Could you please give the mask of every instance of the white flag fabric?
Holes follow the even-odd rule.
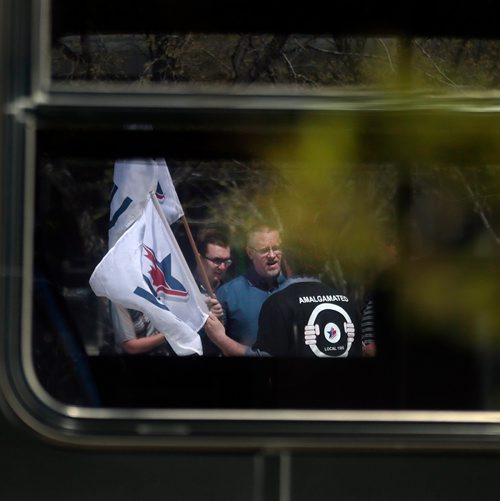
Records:
[[[170,225],[183,215],[183,211],[170,175],[165,159],[130,159],[115,161],[113,179],[114,183],[111,198],[110,217],[108,241],[109,249],[113,246],[125,231],[141,216],[148,201],[150,192],[154,191],[165,215]]]
[[[112,301],[129,308],[141,311],[149,317],[156,329],[163,333],[176,355],[202,354],[201,341],[198,332],[206,322],[208,311],[204,299],[198,288],[182,253],[170,228],[163,223],[150,197],[141,216],[119,239],[94,270],[89,282],[91,287],[96,295],[106,297]]]

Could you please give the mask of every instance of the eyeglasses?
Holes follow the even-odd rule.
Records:
[[[212,258],[205,256],[203,256],[204,258],[213,263],[217,266],[221,266],[224,265],[227,267],[229,267],[232,263],[233,262],[231,258]]]
[[[257,249],[253,247],[249,247],[252,249],[258,254],[263,257],[268,255],[272,252],[275,254],[281,254],[282,250],[280,246],[271,246],[273,247],[268,247]]]

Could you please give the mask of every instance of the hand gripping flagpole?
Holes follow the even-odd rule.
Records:
[[[214,297],[214,292],[211,286],[205,269],[201,262],[201,258],[185,215],[183,214],[181,218],[191,246],[194,254],[198,269],[201,273],[201,278],[203,285],[209,293],[210,297]],[[162,221],[166,227],[169,227],[169,224],[157,198],[156,194],[152,191],[150,195],[154,205]]]

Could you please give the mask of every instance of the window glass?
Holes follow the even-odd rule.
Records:
[[[337,38],[326,35],[291,34],[283,35],[259,34],[203,34],[197,33],[155,34],[75,35],[60,38],[52,49],[52,77],[58,81],[80,80],[89,81],[118,81],[175,83],[234,84],[288,84],[301,88],[315,88],[327,86],[362,85],[377,83],[386,73],[389,77],[394,70],[393,61],[396,57],[396,39]]]
[[[257,360],[246,357],[177,356],[171,351],[138,355],[123,353],[108,300],[96,296],[89,285],[90,276],[108,250],[108,230],[112,218],[110,207],[116,159],[105,148],[89,157],[88,148],[103,132],[81,129],[71,148],[73,154],[60,155],[56,142],[69,137],[62,130],[44,131],[38,141],[33,339],[35,366],[39,380],[51,395],[64,402],[123,407],[161,407],[218,405],[222,407],[281,408],[496,409],[498,389],[498,285],[499,207],[500,173],[490,128],[483,129],[481,149],[471,149],[477,138],[466,134],[459,138],[457,123],[446,122],[458,143],[440,135],[443,117],[436,117],[429,122],[416,120],[409,136],[384,121],[374,128],[361,121],[324,120],[304,123],[302,127],[272,141],[247,149],[251,137],[240,130],[217,146],[199,139],[168,148],[170,134],[155,130],[155,141],[144,143],[139,140],[154,131],[122,131],[108,137],[114,145],[137,140],[136,151],[162,151],[193,234],[208,225],[230,234],[232,262],[224,278],[226,282],[250,269],[245,231],[254,223],[271,221],[295,247],[305,253],[311,262],[321,262],[320,280],[351,300],[359,323],[372,321],[376,352],[346,362],[290,355]],[[178,221],[171,226],[192,271],[197,267],[185,228]],[[332,389],[324,378],[326,373],[345,381],[344,391]],[[305,293],[301,302],[315,303],[319,298]],[[278,254],[280,242],[263,256]],[[164,391],[172,378],[182,382]],[[220,154],[224,147],[233,149],[230,155]],[[370,302],[369,318],[363,317]],[[233,145],[240,144],[240,155]]]
[[[414,58],[413,67],[417,86],[437,88],[449,91],[462,91],[468,89],[498,89],[500,84],[500,69],[499,62],[500,41],[483,39],[451,39],[429,38],[424,39],[416,38],[412,43]]]
[[[176,84],[224,84],[249,86],[276,85],[299,89],[314,89],[351,86],[358,88],[393,85],[397,81],[401,57],[397,38],[370,37],[336,37],[326,34],[220,34],[208,33],[84,34],[60,36],[53,44],[51,64],[53,80],[57,82],[122,82]],[[449,91],[498,88],[500,70],[498,64],[499,44],[498,40],[418,38],[411,41],[411,68],[416,88],[437,88]]]
[[[262,23],[245,30],[192,25],[182,16],[160,30],[138,30],[126,15],[115,24],[113,14],[96,30],[91,16],[70,30],[55,21],[50,54],[51,85],[47,107],[37,116],[35,234],[32,340],[35,372],[45,391],[61,402],[94,407],[308,409],[497,409],[499,400],[498,279],[500,163],[495,118],[476,96],[492,96],[499,83],[498,41],[478,38],[407,37],[364,35],[337,27],[337,36],[305,23],[305,32],[258,31]],[[231,243],[216,254],[206,248],[199,255],[209,270],[220,270],[216,286],[240,276],[257,289],[252,273],[276,266],[283,278],[297,278],[291,270],[294,253],[307,257],[323,284],[335,291],[335,301],[350,301],[349,318],[320,326],[312,312],[305,329],[288,329],[300,351],[286,351],[270,357],[258,338],[246,343],[254,356],[224,356],[203,344],[202,354],[179,353],[173,339],[139,352],[129,351],[128,335],[154,338],[156,326],[128,308],[124,313],[90,287],[89,279],[109,251],[110,228],[121,214],[110,206],[116,190],[116,161],[138,159],[166,162],[190,229],[177,220],[170,226],[200,289],[198,251],[191,248],[190,231],[197,237],[209,226],[228,235]],[[270,223],[281,237],[250,240],[246,232],[253,223]],[[275,303],[262,331],[278,335],[284,301]],[[331,353],[352,345],[353,331],[359,356],[337,361],[318,348],[320,341]],[[469,99],[469,113],[446,103],[447,94]],[[303,293],[295,302],[301,305],[323,303],[325,295]],[[142,289],[142,297],[159,298],[153,272],[151,289]],[[114,277],[118,280],[131,263],[121,261]],[[152,271],[172,272],[156,259]],[[339,349],[336,336],[343,328],[347,338]],[[267,290],[271,305],[281,291]],[[263,96],[265,100],[241,99],[246,94]],[[251,310],[251,301],[243,301],[240,310]],[[209,97],[202,102],[190,99],[194,94]],[[90,95],[91,108],[81,111]]]

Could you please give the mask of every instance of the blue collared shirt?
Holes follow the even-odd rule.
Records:
[[[220,287],[217,292],[217,296],[224,310],[224,321],[227,335],[233,339],[247,346],[251,346],[256,342],[258,327],[258,320],[261,307],[265,300],[274,292],[279,289],[281,285],[285,280],[284,276],[280,274],[271,288],[269,286],[263,278],[257,275],[253,267],[245,275],[241,275]]]

